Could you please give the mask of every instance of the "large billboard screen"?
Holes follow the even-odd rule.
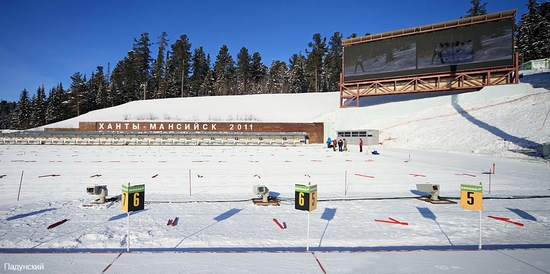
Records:
[[[344,47],[344,62],[343,66],[344,82],[348,82],[414,75],[421,75],[435,73],[448,73],[481,68],[509,66],[514,65],[513,33],[514,29],[514,19],[505,19],[496,21],[423,33],[414,35],[397,37],[351,45]]]

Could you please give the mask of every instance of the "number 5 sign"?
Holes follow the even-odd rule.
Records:
[[[121,203],[123,211],[128,212],[136,211],[144,209],[145,195],[145,185],[139,185],[131,186],[122,184],[122,192],[121,197],[122,203]]]
[[[482,185],[473,185],[461,184],[460,204],[461,208],[471,210],[475,210],[482,211]]]

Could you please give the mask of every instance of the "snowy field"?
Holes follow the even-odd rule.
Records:
[[[450,250],[466,262],[486,252],[503,259],[502,252],[513,257],[528,253],[534,267],[513,263],[523,274],[538,268],[550,271],[550,262],[546,259],[550,245],[550,165],[543,161],[408,150],[377,148],[381,155],[361,153],[354,147],[348,152],[334,152],[319,145],[300,147],[127,147],[5,146],[1,148],[2,192],[0,243],[3,262],[12,264],[27,263],[37,256],[47,271],[58,270],[61,264],[81,274],[83,265],[91,273],[100,272],[114,259],[113,267],[107,273],[133,272],[167,267],[167,272],[218,272],[222,269],[252,273],[261,267],[271,270],[308,273],[322,271],[315,260],[316,256],[327,272],[360,272],[374,268],[377,272],[394,273],[394,268],[377,265],[388,253],[354,251],[416,251],[391,253],[390,257],[412,255],[433,257],[437,250]],[[120,195],[121,184],[129,183],[146,185],[146,209],[130,214],[130,254],[125,253],[115,260],[119,252],[127,251],[127,214],[121,210],[119,202],[85,208],[96,198],[85,193],[86,186],[108,185],[110,197]],[[477,251],[479,243],[479,212],[461,209],[458,204],[431,204],[417,199],[416,183],[440,183],[442,196],[459,202],[460,184],[483,184],[482,243],[484,249],[497,251]],[[310,239],[307,243],[307,213],[294,209],[294,183],[318,185],[318,208],[310,214]],[[279,207],[256,206],[249,200],[256,197],[251,189],[254,184],[264,184],[282,201]],[[438,261],[412,262],[421,269],[435,271],[441,267],[454,267]],[[487,216],[509,218],[523,226],[492,219]],[[409,224],[405,225],[376,222],[390,218]],[[48,225],[67,218],[66,224],[47,230]],[[472,265],[453,262],[464,271],[471,273]],[[40,252],[42,255],[14,255],[10,252]],[[167,220],[179,217],[177,226],[166,226]],[[287,229],[281,230],[272,219],[287,223]],[[496,166],[489,188],[489,170]],[[498,263],[493,270],[510,269]],[[415,271],[408,266],[399,264],[406,272]],[[264,260],[266,265],[256,266],[257,259]],[[63,256],[51,252],[70,252]],[[306,252],[306,245],[315,255]],[[17,201],[21,181],[21,192]]]
[[[469,117],[451,105],[413,112],[406,117],[389,117],[385,124],[377,120],[372,125],[380,124],[382,145],[365,147],[363,153],[354,145],[346,152],[335,152],[318,144],[296,147],[209,147],[49,146],[0,146],[0,273],[22,272],[69,273],[429,273],[459,272],[464,273],[550,273],[550,165],[547,160],[532,156],[531,143],[550,142],[550,133],[544,115],[550,111],[549,92],[543,89],[528,96],[520,94],[479,105],[462,105]],[[442,197],[459,203],[461,184],[483,185],[483,212],[468,211],[455,204],[432,204],[416,199],[421,193],[416,190],[416,183],[440,184]],[[131,214],[129,219],[118,202],[89,206],[97,197],[86,194],[86,186],[107,185],[110,197],[120,197],[122,184],[145,185],[145,209]],[[318,184],[318,207],[309,214],[309,240],[308,236],[308,213],[294,209],[294,184]],[[267,122],[287,118],[244,107],[240,109],[196,111],[197,116],[224,120],[228,117],[246,116]],[[89,120],[116,120],[143,115],[144,108],[136,108],[135,115],[127,105],[88,114]],[[337,102],[312,108],[308,113],[301,104],[290,106],[309,114],[304,121],[330,121]],[[250,200],[257,197],[251,190],[255,184],[265,185],[280,201],[280,206],[256,206]],[[438,125],[440,131],[458,136],[455,143],[444,140],[432,140]],[[186,120],[182,114],[152,114],[158,117]],[[266,95],[270,104],[277,106],[285,104],[272,99],[280,97]],[[503,132],[519,140],[507,143],[502,140]],[[335,94],[314,94],[320,102]],[[176,226],[167,226],[167,220],[179,217]],[[54,228],[47,226],[64,219],[68,221]],[[286,224],[287,229],[281,229],[273,219]],[[402,223],[378,222],[392,218]],[[262,96],[251,96],[251,102],[260,101]],[[521,126],[525,135],[513,130]],[[505,222],[488,216],[510,219]],[[75,124],[78,118],[64,123]],[[376,148],[380,155],[369,153]],[[425,135],[425,142],[416,141]]]

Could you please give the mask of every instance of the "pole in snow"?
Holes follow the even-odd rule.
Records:
[[[127,215],[127,252],[131,251],[130,250],[130,237],[129,239],[130,231],[130,213],[128,210]],[[130,183],[128,183],[128,191],[130,188]]]
[[[19,201],[21,188],[22,184],[23,177],[24,173],[24,169],[21,174],[20,183],[19,189],[18,192],[17,201]]]

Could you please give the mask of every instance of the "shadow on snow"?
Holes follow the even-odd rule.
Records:
[[[7,221],[19,219],[31,216],[36,215],[47,212],[56,210],[56,208],[46,208],[48,209],[43,209],[27,213],[15,215],[10,217],[6,218]]]
[[[488,124],[474,117],[467,111],[462,108],[459,104],[457,95],[452,95],[452,105],[458,113],[473,124],[489,132],[505,141],[507,141],[525,149],[525,151],[515,151],[531,156],[536,156],[541,155],[542,151],[542,145],[540,144],[526,139],[511,135],[496,127]],[[532,150],[535,150],[536,155],[532,155]]]
[[[244,209],[242,209],[233,208],[213,218],[215,222],[195,232],[184,237],[173,249],[177,249],[180,244],[187,239],[209,228],[222,221],[230,218],[238,213]]]

